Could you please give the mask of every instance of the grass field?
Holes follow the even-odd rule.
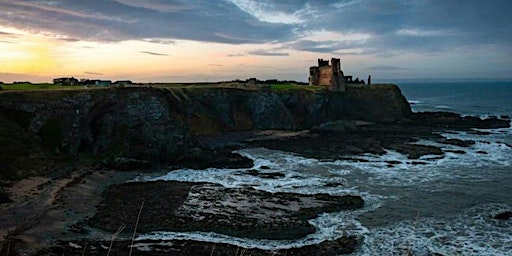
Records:
[[[0,87],[4,90],[71,90],[90,89],[109,88],[107,87],[98,86],[84,87],[83,85],[71,86],[65,86],[57,85],[46,83],[17,83],[15,84],[0,84]],[[154,83],[150,84],[139,84],[134,86],[146,87],[167,88],[214,88],[219,87],[219,83]],[[319,91],[326,88],[323,86],[316,86],[298,85],[293,83],[291,84],[273,84],[266,86],[260,88],[263,89],[267,89],[279,91],[294,90],[302,90]]]
[[[1,86],[3,90],[49,90],[54,89],[58,90],[67,89],[73,90],[74,89],[81,89],[85,87],[83,86],[63,86],[55,85],[47,83],[40,83],[36,84],[28,83],[18,83],[16,84],[0,84],[0,88]]]
[[[310,86],[306,85],[288,84],[274,84],[270,85],[270,87],[271,90],[309,90],[316,91],[321,90],[325,88],[324,86]]]

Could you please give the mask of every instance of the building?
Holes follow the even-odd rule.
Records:
[[[130,80],[120,80],[113,83],[114,86],[122,87],[129,86],[133,85],[133,82]]]
[[[328,60],[318,59],[318,66],[310,67],[309,74],[309,85],[322,86],[327,86],[329,90],[334,91],[345,91],[346,84],[345,77],[341,69],[341,64],[340,59],[332,58],[330,65]]]
[[[53,80],[54,85],[71,86],[78,85],[80,84],[78,80],[79,79],[77,79],[73,77],[66,77],[62,78],[58,78],[54,79]]]

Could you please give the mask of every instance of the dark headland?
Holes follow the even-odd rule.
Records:
[[[445,112],[413,113],[409,104],[396,85],[359,85],[343,84],[343,90],[331,90],[251,88],[177,88],[135,87],[82,90],[16,91],[0,91],[0,172],[1,186],[0,254],[61,255],[106,255],[113,235],[117,235],[111,249],[114,255],[129,253],[133,230],[137,224],[138,234],[154,231],[205,231],[245,238],[287,240],[299,239],[315,231],[308,221],[321,213],[354,210],[362,207],[364,202],[359,195],[307,195],[291,193],[270,193],[249,188],[226,188],[216,184],[159,181],[149,182],[127,182],[142,172],[156,172],[181,168],[204,169],[209,167],[226,168],[244,168],[253,175],[265,175],[269,179],[279,179],[283,173],[263,174],[251,169],[252,161],[232,152],[238,149],[258,147],[287,151],[318,159],[356,161],[352,156],[365,153],[382,154],[387,150],[394,150],[407,155],[410,163],[419,164],[443,158],[444,152],[438,147],[415,144],[420,138],[460,146],[459,153],[474,142],[444,138],[440,131],[459,130],[484,133],[481,129],[510,127],[510,119],[494,117],[484,119]],[[331,255],[349,253],[357,249],[362,240],[351,236],[308,246],[273,252],[230,245],[184,240],[149,244],[153,252],[136,251],[134,255],[214,255],[237,255],[243,250],[252,255]],[[426,160],[420,156],[432,155]]]

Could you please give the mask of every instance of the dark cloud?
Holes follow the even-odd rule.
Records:
[[[236,44],[257,43],[283,44],[287,49],[323,53],[335,53],[353,48],[361,49],[354,54],[376,54],[387,55],[402,51],[414,51],[429,52],[444,51],[463,46],[496,45],[511,48],[512,41],[512,1],[502,0],[467,0],[462,2],[458,0],[399,1],[395,0],[285,0],[281,1],[221,0],[217,1],[203,0],[190,1],[186,0],[94,0],[82,1],[52,0],[14,1],[0,0],[0,23],[29,31],[51,33],[75,40],[104,41],[140,40],[153,43],[170,44],[179,39]],[[369,39],[362,41],[319,39],[309,39],[304,36],[309,32],[322,30],[338,32],[342,34],[353,33],[368,34]],[[268,56],[287,56],[287,53],[258,50],[248,54]],[[230,53],[230,57],[242,56]],[[9,34],[1,31],[0,36]]]
[[[160,53],[153,52],[147,51],[140,51],[140,53],[151,55],[156,56],[168,56],[168,54]]]
[[[205,0],[191,1],[174,0],[170,1],[149,1],[142,3],[137,3],[143,1],[117,1],[99,0],[77,1],[53,0],[55,1],[0,1],[0,23],[10,24],[19,28],[27,28],[36,32],[42,31],[65,35],[83,40],[104,41],[118,41],[132,39],[142,40],[150,38],[183,39],[214,42],[231,43],[242,43],[267,42],[287,38],[293,34],[289,26],[280,24],[271,24],[261,21],[239,9],[234,4],[224,1],[209,1]]]
[[[74,38],[73,38],[59,38],[59,40],[69,42],[77,42],[81,40]]]
[[[246,52],[251,55],[264,56],[289,56],[289,53],[283,52],[272,51],[262,50],[256,50],[252,51]]]
[[[340,50],[349,49],[356,47],[362,43],[355,41],[337,41],[331,40],[323,41],[303,40],[299,40],[286,45],[296,50],[313,52],[324,53],[333,53]]]

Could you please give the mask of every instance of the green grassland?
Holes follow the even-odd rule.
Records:
[[[71,90],[94,89],[110,88],[108,87],[98,86],[82,86],[84,85],[68,86],[56,85],[48,83],[15,83],[13,84],[0,84],[0,88],[5,91],[6,90]],[[237,87],[237,89],[248,89],[252,90],[267,89],[278,91],[301,90],[319,91],[326,88],[323,86],[312,86],[300,85],[292,83],[281,83],[277,84],[272,84],[243,88]],[[152,83],[148,84],[139,84],[128,87],[144,87],[167,88],[212,88],[223,87],[218,83]]]
[[[46,83],[17,83],[15,84],[0,84],[0,88],[1,86],[3,90],[50,90],[54,89],[58,90],[67,89],[73,90],[85,88],[82,85],[78,86],[63,86]]]
[[[275,90],[279,91],[286,90],[305,90],[318,91],[326,88],[323,86],[310,86],[306,85],[290,84],[271,84],[270,87],[271,90]]]

